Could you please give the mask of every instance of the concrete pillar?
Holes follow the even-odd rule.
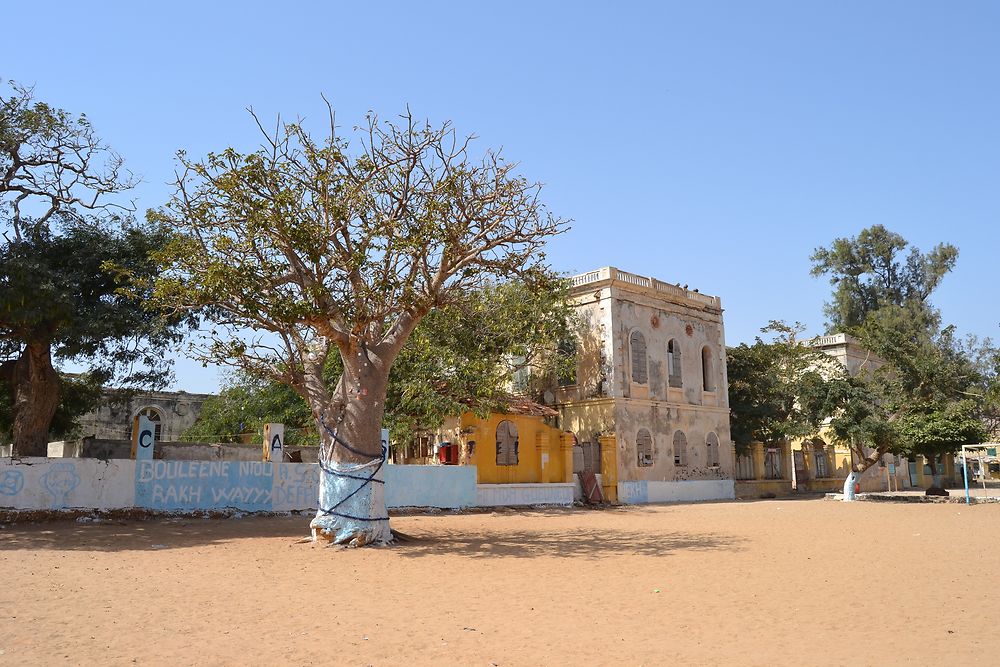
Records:
[[[765,452],[763,444],[759,442],[753,442],[751,445],[751,455],[753,462],[754,479],[759,480],[764,480],[765,469],[764,460]]]
[[[144,415],[137,415],[133,421],[133,431],[132,440],[131,457],[136,460],[152,460],[155,446],[155,424]]]
[[[560,439],[560,458],[562,466],[562,476],[561,481],[565,483],[572,482],[573,468],[573,449],[576,439],[573,433],[567,432],[562,432]]]
[[[267,462],[282,462],[285,437],[284,430],[284,425],[279,423],[268,423],[264,425],[263,440],[262,461]]]
[[[601,448],[601,461],[602,489],[604,493],[604,497],[611,502],[618,502],[618,497],[617,492],[618,470],[617,441],[616,436],[601,436],[598,438]]]

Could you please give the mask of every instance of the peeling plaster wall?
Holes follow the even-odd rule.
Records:
[[[724,330],[720,300],[609,267],[574,278],[573,297],[586,328],[581,346],[576,387],[565,388],[559,395],[562,428],[573,431],[581,442],[594,440],[594,434],[614,435],[617,441],[618,482],[672,482],[733,480],[735,464],[730,431]],[[637,330],[646,342],[647,383],[632,382],[630,337]],[[653,466],[639,466],[636,439],[641,428],[649,431],[653,442]],[[682,387],[669,387],[668,344],[672,339],[679,348]],[[674,466],[673,436],[680,429],[687,439],[686,465]],[[706,437],[713,432],[719,440],[718,466],[708,466]],[[715,391],[704,391],[701,351],[707,347],[710,352],[709,387]],[[603,389],[596,398],[588,388],[594,385],[594,369],[600,369]],[[732,497],[731,481],[725,495],[714,497]]]
[[[637,480],[658,481],[670,481],[732,479],[735,462],[731,446],[727,444],[719,446],[719,467],[707,466],[706,437],[713,431],[721,443],[730,443],[728,411],[688,406],[664,404],[650,401],[623,400],[616,402],[616,435],[619,451],[619,481]],[[639,429],[648,429],[653,441],[653,466],[639,466],[636,442]],[[674,466],[673,436],[678,429],[684,433],[687,441],[686,466]]]

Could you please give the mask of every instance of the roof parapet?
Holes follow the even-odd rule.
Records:
[[[614,267],[604,267],[599,269],[574,276],[569,279],[574,290],[604,283],[620,286],[633,289],[638,288],[649,290],[665,295],[689,300],[721,310],[721,298],[701,293],[696,290],[689,290],[678,285],[667,283],[651,277],[647,277],[619,270]]]

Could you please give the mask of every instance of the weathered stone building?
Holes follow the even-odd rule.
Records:
[[[156,441],[176,441],[186,429],[193,425],[199,416],[202,405],[211,395],[190,393],[182,391],[174,392],[163,391],[137,394],[124,403],[110,402],[83,416],[79,421],[79,430],[82,437],[103,440],[131,440],[133,418],[142,413],[153,421],[157,428]]]
[[[721,299],[679,286],[608,267],[573,277],[571,294],[581,321],[576,384],[561,387],[554,398],[560,413],[560,428],[574,432],[581,448],[584,469],[601,474],[606,496],[624,502],[648,502],[732,498],[734,458],[730,435],[725,343]]]

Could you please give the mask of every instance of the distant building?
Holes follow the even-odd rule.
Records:
[[[142,413],[157,425],[156,440],[166,442],[176,441],[186,429],[193,425],[199,417],[203,403],[212,395],[183,392],[163,392],[138,393],[124,403],[118,403],[111,401],[80,418],[78,423],[81,437],[102,440],[131,440],[133,418]]]

